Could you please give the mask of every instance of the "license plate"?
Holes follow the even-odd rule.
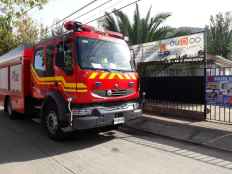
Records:
[[[125,123],[125,118],[123,117],[116,117],[118,118],[114,118],[114,124],[116,125],[117,124],[121,124]]]

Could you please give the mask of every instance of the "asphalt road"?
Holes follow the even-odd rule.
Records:
[[[5,114],[0,111],[0,174],[80,174],[150,174],[208,174],[232,174],[232,154],[225,152],[194,145],[162,137],[123,128],[122,130],[114,131],[110,131],[98,134],[90,133],[79,133],[63,142],[55,142],[47,138],[46,134],[41,130],[38,124],[29,120],[9,120]]]

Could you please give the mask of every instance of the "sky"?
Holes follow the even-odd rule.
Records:
[[[190,0],[192,1],[184,0],[141,0],[138,4],[141,12],[141,16],[145,16],[150,6],[152,6],[152,16],[164,12],[168,12],[173,15],[163,24],[175,27],[187,26],[196,27],[203,27],[207,24],[209,24],[210,15],[214,15],[219,12],[223,12],[232,11],[232,4],[231,0],[222,0],[218,1],[212,0]],[[33,17],[37,23],[41,23],[47,26],[50,26],[56,21],[63,18],[93,0],[49,0],[42,10],[34,9],[30,11],[29,15]],[[92,12],[80,18],[77,20],[84,23],[88,22],[100,16],[104,15],[105,11],[111,12],[114,8],[118,8],[135,1],[136,0],[97,0],[90,6],[81,11],[68,19],[72,19],[89,11]],[[131,5],[133,6],[128,7],[123,10],[132,20],[133,13],[135,9],[135,5]],[[94,8],[103,3],[109,1],[108,3],[97,10],[91,10]],[[91,24],[96,26],[95,21]]]

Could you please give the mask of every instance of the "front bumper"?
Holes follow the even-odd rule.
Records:
[[[91,115],[82,116],[78,115],[74,108],[72,111],[73,116],[72,123],[72,129],[75,130],[82,130],[96,128],[102,127],[115,125],[120,123],[115,122],[115,118],[122,118],[126,122],[125,123],[142,115],[142,111],[138,106],[138,105],[133,104],[129,103],[131,104],[124,104],[119,106],[109,107],[94,107],[94,109],[92,109]]]

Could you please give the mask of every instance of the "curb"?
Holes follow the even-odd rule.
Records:
[[[170,122],[161,120],[154,118],[144,116],[142,117],[137,119],[130,122],[125,125],[129,128],[134,128],[132,129],[148,132],[156,135],[163,136],[191,143],[198,145],[202,145],[208,147],[225,151],[232,152],[232,132],[223,130],[209,128],[187,124]]]

